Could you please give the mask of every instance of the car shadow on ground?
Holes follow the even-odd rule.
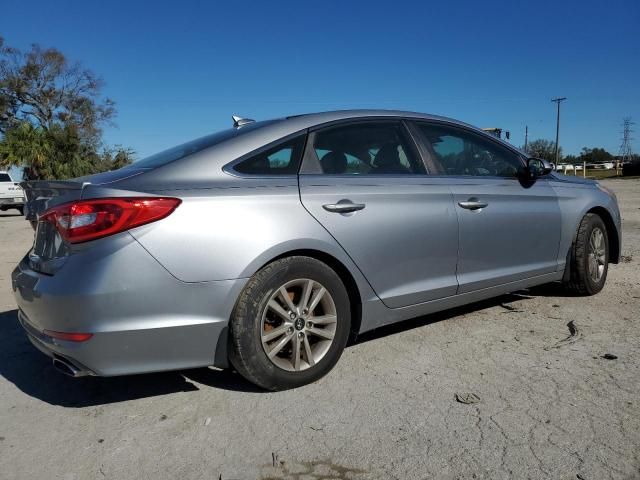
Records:
[[[0,313],[0,375],[28,395],[50,404],[66,407],[85,407],[158,396],[179,392],[198,391],[198,386],[189,380],[216,388],[238,391],[261,391],[233,371],[204,368],[185,371],[157,373],[116,377],[92,377],[70,378],[54,369],[50,358],[40,352],[30,343],[18,322],[16,309]]]
[[[0,374],[24,393],[52,405],[75,408],[101,405],[175,393],[200,390],[197,384],[227,390],[245,392],[265,392],[247,381],[233,370],[221,370],[210,368],[203,368],[181,371],[117,377],[89,377],[73,378],[65,376],[53,368],[51,360],[32,346],[18,322],[16,310],[0,312]],[[359,336],[354,344],[360,344],[476,311],[499,306],[509,310],[514,308],[513,303],[539,296],[562,296],[562,290],[555,285],[515,293],[386,326]]]
[[[516,302],[530,299],[534,297],[529,290],[521,291],[465,305],[447,310],[403,321],[382,327],[376,329],[372,331],[366,332],[358,336],[354,344],[358,344],[382,338],[399,333],[422,327],[431,324],[474,312],[498,306],[502,306],[507,311],[517,310],[517,306],[512,305]]]
[[[500,306],[507,311],[518,311],[516,302],[539,297],[571,297],[575,295],[570,292],[559,282],[553,282],[503,295],[424,316],[418,317],[382,327],[372,331],[359,335],[353,344],[358,344],[395,334],[477,311]]]

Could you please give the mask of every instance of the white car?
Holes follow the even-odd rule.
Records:
[[[556,167],[556,171],[566,172],[567,171],[573,171],[574,167],[574,166],[570,164],[566,164],[562,163],[564,164],[558,164]]]
[[[22,188],[18,182],[13,181],[13,180],[7,171],[0,171],[0,211],[5,211],[9,209],[18,209],[22,215],[24,206],[24,193]]]

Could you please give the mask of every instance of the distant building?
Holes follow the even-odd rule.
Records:
[[[494,127],[492,128],[483,128],[482,130],[500,139],[502,139],[502,135],[503,129]],[[505,139],[508,140],[510,139],[510,133],[509,131],[505,131]]]

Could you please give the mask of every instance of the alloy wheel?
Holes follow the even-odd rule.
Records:
[[[604,235],[601,229],[596,227],[592,230],[589,241],[588,260],[588,269],[590,277],[594,282],[599,282],[601,279],[604,273],[606,261],[606,253]]]
[[[325,356],[333,343],[338,319],[334,301],[328,290],[318,282],[310,279],[296,279],[287,282],[271,293],[264,307],[261,319],[261,343],[268,358],[275,366],[288,371],[301,371],[313,367]]]

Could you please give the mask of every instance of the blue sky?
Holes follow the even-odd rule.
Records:
[[[582,146],[602,146],[617,154],[623,117],[630,116],[638,123],[634,151],[640,151],[640,1],[517,1],[499,2],[468,0],[429,2],[325,0],[321,2],[288,1],[238,2],[29,1],[4,0],[0,22],[0,33],[9,45],[27,49],[32,42],[55,47],[101,75],[107,84],[103,92],[118,103],[117,126],[104,129],[106,143],[131,146],[140,158],[182,142],[230,126],[232,113],[262,119],[313,111],[352,108],[395,108],[447,115],[482,127],[499,126],[511,131],[513,144],[523,145],[525,124],[529,126],[530,139],[555,137],[555,106],[549,100],[556,95],[569,97],[562,107],[561,144],[566,153],[578,153]]]

